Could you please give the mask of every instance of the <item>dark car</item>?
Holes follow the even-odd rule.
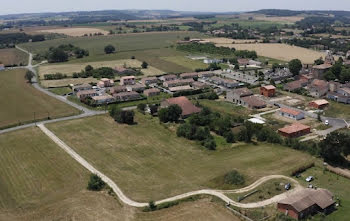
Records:
[[[291,184],[289,183],[288,182],[285,186],[285,190],[289,190],[291,188]]]

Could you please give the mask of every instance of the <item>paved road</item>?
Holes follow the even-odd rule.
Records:
[[[224,193],[230,191],[214,190],[206,189],[202,190],[194,191],[186,193],[165,199],[154,202],[157,204],[183,199],[191,196],[198,195],[202,194],[215,196],[232,205],[243,208],[255,208],[268,205],[279,201],[280,200],[284,199],[289,195],[302,188],[294,179],[281,175],[273,175],[271,176],[263,177],[251,185],[242,189],[234,190],[236,193],[249,191],[255,188],[259,185],[271,179],[281,178],[285,178],[290,180],[296,184],[294,189],[283,194],[274,197],[270,199],[259,202],[253,203],[247,203],[247,204],[235,202],[225,195]],[[114,181],[98,170],[89,163],[82,157],[55,135],[55,134],[45,127],[44,122],[37,125],[42,131],[60,147],[65,151],[73,158],[92,173],[97,174],[105,182],[110,186],[122,202],[128,205],[136,207],[144,207],[148,205],[148,203],[136,202],[126,196]]]

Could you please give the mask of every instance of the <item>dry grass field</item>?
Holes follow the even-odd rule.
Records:
[[[83,36],[86,34],[88,35],[92,34],[101,33],[105,35],[109,34],[108,33],[107,31],[101,29],[95,28],[81,28],[76,27],[74,28],[63,28],[40,30],[37,32],[50,33],[55,33],[62,34],[74,37],[78,37]]]
[[[35,111],[35,116],[36,120],[41,119],[47,119],[48,115],[52,118],[61,117],[76,114],[80,112],[76,109],[43,93],[37,90],[25,81],[24,76],[27,70],[21,69],[15,69],[17,70],[5,71],[0,71],[0,89],[2,96],[0,96],[0,128],[26,122],[33,121]]]
[[[134,59],[121,59],[123,60],[103,61],[94,62],[80,63],[74,63],[58,64],[44,65],[39,67],[39,74],[41,79],[44,79],[44,75],[47,74],[61,73],[70,76],[75,72],[79,72],[84,69],[87,65],[90,65],[94,67],[94,68],[107,67],[115,68],[117,66],[122,66],[126,65],[128,67],[137,68],[141,68],[141,66],[142,62],[138,60]],[[164,73],[164,72],[158,69],[151,66],[147,66],[149,67],[146,69],[141,69],[145,76],[159,75]]]
[[[302,63],[309,64],[313,64],[315,60],[321,57],[325,57],[324,53],[300,47],[284,44],[280,44],[276,43],[268,44],[259,43],[257,44],[217,44],[215,45],[220,46],[234,48],[238,50],[251,50],[249,51],[255,50],[259,56],[263,56],[272,58],[284,61],[289,61],[296,58],[301,59]]]
[[[56,123],[47,125],[56,135],[74,149],[89,162],[116,182],[131,199],[141,201],[157,200],[190,191],[205,188],[236,188],[236,186],[228,186],[222,183],[222,177],[229,171],[236,169],[246,177],[246,185],[265,175],[278,174],[290,175],[291,171],[314,160],[309,155],[287,148],[278,145],[266,144],[253,145],[240,143],[232,145],[219,146],[217,151],[208,151],[198,144],[182,138],[178,138],[173,130],[160,124],[158,119],[136,113],[136,125],[124,125],[118,124],[107,115]]]
[[[68,86],[71,84],[78,85],[76,84],[92,83],[96,83],[100,80],[91,77],[89,78],[69,78],[57,80],[41,80],[40,83],[43,87],[47,88],[51,88]]]
[[[222,38],[210,38],[208,39],[203,39],[203,42],[211,42],[215,44],[232,44],[234,42],[236,44],[244,44],[255,43],[260,41],[262,41],[257,39],[252,40],[246,39],[238,39]]]
[[[7,49],[0,49],[0,63],[2,63],[5,65],[15,65],[13,64],[20,65],[27,65],[28,61],[28,55],[25,53],[15,48],[9,48]]]

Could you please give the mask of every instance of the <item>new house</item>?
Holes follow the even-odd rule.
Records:
[[[280,115],[284,117],[290,118],[296,120],[300,120],[304,118],[304,113],[301,111],[289,108],[282,108],[278,111],[279,115]]]
[[[192,87],[195,89],[203,89],[209,87],[209,85],[202,82],[196,81],[192,83]]]
[[[266,97],[271,97],[275,96],[276,87],[272,85],[265,85],[267,86],[262,86],[260,89],[260,94]]]
[[[73,86],[73,93],[75,94],[80,91],[87,90],[91,90],[92,88],[93,87],[89,84],[80,84],[82,85],[77,85]]]
[[[343,103],[346,104],[350,104],[350,87],[342,87],[344,88],[339,88],[334,92],[329,92],[326,97],[337,102]]]
[[[111,94],[113,94],[122,92],[126,92],[127,90],[126,86],[122,85],[120,85],[106,89],[106,93],[107,92]]]
[[[284,85],[284,90],[291,92],[295,91],[304,87],[307,86],[308,82],[308,80],[302,79],[298,79],[300,80],[293,81],[288,83]]]
[[[135,84],[135,76],[123,76],[125,77],[121,77],[120,80],[120,85],[131,85]]]
[[[194,78],[198,78],[198,73],[196,72],[192,72],[194,73],[186,73],[180,74],[180,78],[185,79]]]
[[[177,76],[172,74],[168,75],[164,75],[158,78],[162,81],[171,81],[177,79]]]
[[[243,97],[241,99],[241,105],[246,107],[249,108],[254,109],[258,109],[265,108],[267,106],[265,102],[257,97],[253,95],[249,96]]]
[[[311,96],[316,97],[318,98],[326,95],[329,89],[328,82],[327,82],[323,80],[315,79],[308,85],[308,89]]]
[[[150,88],[152,89],[148,89],[144,90],[143,94],[148,97],[151,97],[156,96],[160,94],[160,90],[156,88]]]
[[[168,81],[163,82],[163,86],[166,87],[171,88],[169,87],[173,87],[180,86],[189,85],[194,82],[194,79],[190,78],[188,79],[179,79]]]
[[[310,133],[311,129],[310,126],[305,125],[300,123],[294,123],[290,125],[289,125],[278,130],[278,133],[283,136],[286,137],[290,138],[294,138],[306,135],[306,134]]]
[[[157,77],[145,77],[147,78],[142,78],[141,81],[141,83],[147,86],[148,85],[152,84],[156,84],[158,81]]]
[[[76,94],[77,97],[81,100],[82,100],[88,97],[98,96],[98,95],[97,91],[93,90],[80,90],[82,91],[78,91]]]
[[[219,85],[229,88],[234,88],[239,86],[239,82],[236,81],[231,79],[226,79],[214,76],[215,77],[210,78],[209,81],[217,85]]]
[[[106,87],[110,87],[114,86],[114,80],[106,78],[102,78],[97,84],[97,86],[101,88]]]
[[[232,102],[238,104],[242,104],[242,102],[241,98],[244,97],[253,95],[253,92],[247,88],[238,88],[240,89],[236,89],[228,91],[227,92],[226,97],[226,101]]]
[[[100,105],[112,103],[115,101],[115,98],[112,96],[108,94],[104,94],[106,95],[97,96],[93,96],[92,99],[93,103],[97,105]]]
[[[185,91],[189,91],[194,89],[189,85],[185,85],[183,86],[169,87],[169,89],[170,91],[175,93],[176,92]]]
[[[141,98],[140,94],[136,93],[138,92],[130,91],[132,92],[124,92],[113,94],[113,97],[118,101],[126,101],[137,100]]]
[[[323,99],[318,99],[320,100],[315,100],[310,102],[309,105],[310,106],[316,109],[322,109],[326,108],[329,104],[329,102],[327,100]]]
[[[143,92],[145,90],[145,86],[142,84],[135,84],[133,85],[128,85],[126,86],[127,90],[128,91]]]
[[[317,188],[319,189],[304,189],[297,192],[278,202],[277,207],[279,211],[295,219],[303,219],[311,215],[318,213],[322,213],[327,214],[333,211],[335,203],[333,194],[329,191],[325,189]]]
[[[198,75],[200,78],[208,78],[213,76],[215,74],[212,72],[205,71],[207,72],[199,72]]]
[[[172,98],[167,99],[161,103],[161,108],[165,108],[170,106],[171,105],[175,105],[175,104],[181,107],[182,111],[181,117],[185,118],[193,114],[198,113],[201,111],[201,108],[196,107],[194,104],[185,97],[183,96],[180,97]]]

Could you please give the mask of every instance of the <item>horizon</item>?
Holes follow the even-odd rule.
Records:
[[[215,4],[208,0],[192,0],[190,5],[187,0],[180,0],[176,2],[164,2],[160,0],[150,0],[146,2],[138,0],[130,0],[127,2],[116,2],[112,0],[105,0],[101,2],[78,0],[74,1],[62,0],[58,3],[52,2],[48,2],[44,0],[36,0],[29,2],[25,0],[18,0],[15,2],[6,3],[4,7],[0,8],[0,15],[26,14],[43,13],[60,13],[67,12],[90,11],[121,10],[168,10],[186,12],[197,12],[220,13],[244,12],[255,11],[263,9],[275,9],[288,10],[307,11],[311,10],[324,11],[350,11],[350,2],[346,0],[336,0],[337,4],[324,0],[310,0],[306,2],[303,0],[286,1],[281,2],[278,0],[265,0],[264,2],[257,0],[246,0],[244,3],[237,0],[231,0],[229,3],[224,0],[217,0]]]

